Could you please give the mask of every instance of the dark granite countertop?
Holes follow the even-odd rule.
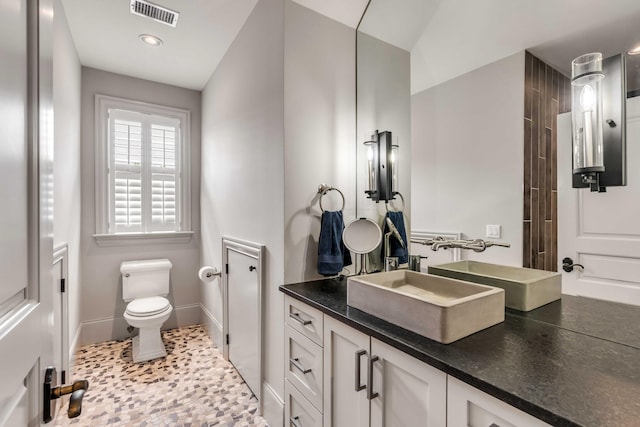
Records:
[[[563,295],[562,299],[529,312],[520,312],[515,310],[507,309],[506,314],[512,316],[518,316],[556,326],[568,330],[634,347],[640,349],[640,308],[636,306],[582,297]]]
[[[280,286],[282,292],[310,305],[339,320],[510,404],[554,426],[615,427],[640,425],[640,345],[639,325],[640,308],[564,295],[562,301],[550,304],[528,313],[507,310],[504,322],[448,345],[440,344],[346,305],[347,280],[326,279],[316,281]]]

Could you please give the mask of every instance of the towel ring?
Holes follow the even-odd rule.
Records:
[[[404,198],[400,192],[395,192],[394,195],[398,195],[400,198],[402,202],[402,209],[396,209],[395,212],[405,211],[404,210],[405,206],[405,202]],[[386,211],[389,212],[390,212],[389,207],[389,202],[387,202],[385,203]]]
[[[328,192],[332,190],[337,191],[340,195],[342,199],[342,206],[340,210],[344,210],[345,204],[345,198],[343,193],[338,189],[334,187],[329,186],[325,184],[321,184],[318,188],[318,194],[320,194],[321,195],[319,201],[320,208],[323,213],[324,211],[322,204],[322,199]]]

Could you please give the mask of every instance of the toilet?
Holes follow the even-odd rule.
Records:
[[[132,341],[132,351],[133,361],[136,363],[166,356],[166,352],[160,333],[161,326],[169,317],[172,311],[172,307],[169,301],[165,298],[169,292],[169,281],[172,264],[168,259],[156,259],[152,260],[132,261],[122,262],[120,268],[122,279],[123,300],[128,303],[123,317],[131,327],[139,328],[139,333]]]

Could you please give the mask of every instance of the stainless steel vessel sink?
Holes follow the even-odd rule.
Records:
[[[442,276],[501,288],[505,290],[505,303],[507,307],[522,311],[529,311],[561,298],[561,277],[560,273],[532,269],[492,264],[474,261],[465,260],[457,262],[428,267],[428,273]]]
[[[348,305],[436,341],[447,344],[504,321],[504,290],[473,283],[406,270],[348,277],[347,300]]]

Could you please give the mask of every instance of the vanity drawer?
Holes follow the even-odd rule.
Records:
[[[317,408],[322,410],[323,398],[323,349],[318,345],[300,333],[289,326],[285,326],[285,378]]]
[[[287,381],[285,381],[285,427],[322,427],[323,423],[322,414],[312,405]]]
[[[317,344],[323,346],[323,316],[322,312],[286,295],[285,297],[285,323]]]
[[[451,376],[447,376],[447,425],[453,427],[552,427],[542,421]]]

